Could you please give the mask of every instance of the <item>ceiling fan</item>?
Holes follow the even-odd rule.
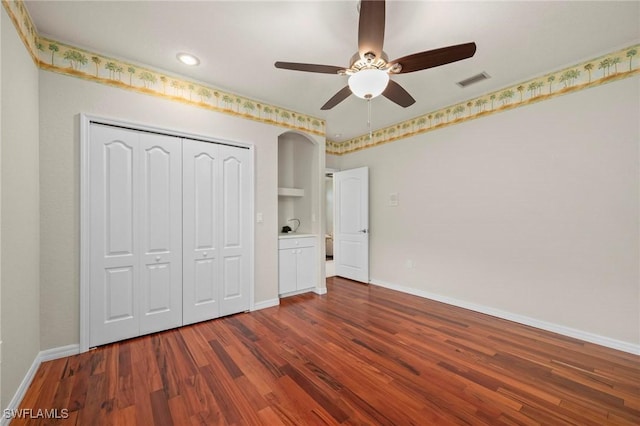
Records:
[[[335,66],[275,61],[275,68],[309,72],[344,75],[349,75],[348,85],[339,91],[320,108],[324,110],[330,110],[352,94],[364,99],[371,99],[381,94],[395,103],[405,108],[415,103],[415,99],[395,81],[389,79],[390,75],[409,73],[443,65],[472,57],[475,53],[477,47],[473,42],[436,49],[413,54],[390,61],[383,49],[385,25],[385,0],[360,0],[358,39],[358,52],[350,59],[350,66],[346,68]]]

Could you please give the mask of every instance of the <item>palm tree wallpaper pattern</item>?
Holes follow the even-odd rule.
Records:
[[[25,7],[22,0],[1,0],[35,62],[40,68],[109,85],[178,101],[217,111],[324,136],[326,131],[324,120],[271,105],[262,104],[253,100],[208,86],[87,51],[39,36]],[[552,98],[640,74],[639,43],[600,57],[523,82],[380,129],[368,134],[339,143],[326,139],[326,153],[341,155],[423,133],[488,115]]]

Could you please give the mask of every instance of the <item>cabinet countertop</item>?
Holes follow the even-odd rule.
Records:
[[[286,239],[297,238],[312,237],[316,237],[316,235],[315,234],[297,233],[285,233],[287,234],[280,233],[279,235],[279,239]]]

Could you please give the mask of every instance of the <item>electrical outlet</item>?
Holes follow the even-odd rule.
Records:
[[[415,266],[415,264],[413,260],[409,259],[405,261],[405,267],[408,269],[413,269]]]
[[[256,222],[259,223],[263,223],[264,219],[263,218],[263,213],[259,212],[257,213],[256,214]]]

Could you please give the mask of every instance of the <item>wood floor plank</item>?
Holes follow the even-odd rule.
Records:
[[[15,419],[11,425],[270,425],[566,425],[640,425],[640,357],[482,314],[374,286],[369,286],[336,277],[327,280],[328,293],[321,296],[309,293],[282,299],[280,306],[209,321],[109,345],[76,356],[41,364],[20,406],[25,409],[69,409],[69,419]]]

